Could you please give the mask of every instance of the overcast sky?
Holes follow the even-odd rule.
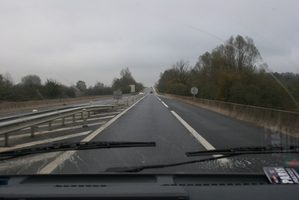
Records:
[[[48,77],[57,80],[65,84],[70,85],[80,79],[91,85],[99,81],[110,85],[114,77],[118,77],[122,68],[129,67],[135,79],[149,86],[153,85],[158,79],[160,73],[179,60],[188,60],[192,66],[196,61],[198,56],[222,43],[232,35],[236,36],[237,34],[252,37],[263,58],[269,65],[271,70],[281,72],[289,71],[299,73],[299,0],[282,0],[278,1],[270,0],[209,0],[205,1],[197,0],[108,0],[104,1],[96,0],[18,0],[0,0],[0,73],[10,72],[15,82],[19,81],[21,77],[27,74],[38,74],[44,82]]]

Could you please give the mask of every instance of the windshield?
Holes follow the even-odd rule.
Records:
[[[299,113],[299,25],[298,0],[281,1],[256,0],[246,1],[231,0],[227,1],[169,0],[162,1],[114,0],[87,1],[81,0],[26,0],[0,0],[0,175],[11,174],[63,174],[108,173],[128,170],[134,173],[262,173],[264,167],[288,167],[299,168]],[[204,151],[227,150],[216,153],[203,154]],[[237,155],[231,148],[244,148]],[[134,167],[146,167],[138,170]]]

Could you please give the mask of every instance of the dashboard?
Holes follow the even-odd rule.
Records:
[[[91,174],[71,175],[33,175],[25,176],[21,175],[9,176],[0,176],[0,199],[170,199],[184,200],[191,199],[211,200],[218,199],[224,200],[228,199],[232,200],[237,199],[247,200],[252,199],[256,200],[265,199],[269,199],[273,200],[277,199],[292,200],[297,199],[299,195],[299,185],[295,184],[282,185],[270,183],[265,175],[261,174],[174,174],[136,174],[123,173],[119,174],[101,174],[97,175]]]

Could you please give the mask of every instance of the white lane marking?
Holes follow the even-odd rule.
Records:
[[[157,93],[155,88],[153,87],[151,87],[155,94]]]
[[[213,146],[204,138],[194,129],[184,120],[176,113],[177,112],[172,111],[171,112],[178,120],[197,140],[199,142],[208,150],[215,150],[215,147]]]
[[[161,101],[161,102],[166,108],[170,108],[168,106],[165,102]]]
[[[69,160],[71,156],[77,152],[75,151],[66,151],[61,154],[54,160],[38,171],[37,174],[48,174],[54,171],[56,168],[67,160]],[[90,141],[108,127],[118,119],[132,108],[143,99],[148,95],[145,95],[140,99],[128,108],[123,111],[117,115],[105,124],[98,129],[93,132],[81,141],[82,142],[88,142]]]
[[[62,128],[56,129],[49,131],[39,131],[34,134],[37,135],[41,135],[50,133],[55,132],[57,132],[69,130],[73,130],[77,129],[82,128],[82,125],[78,125],[80,126],[74,126]],[[13,135],[8,138],[14,139],[27,137],[31,136],[31,133],[25,133],[23,134]],[[87,124],[89,127],[94,126],[101,125],[105,123],[106,122],[100,122],[96,123],[91,123]],[[4,141],[4,138],[0,138],[0,141]]]
[[[156,96],[159,101],[163,101],[157,96]]]
[[[204,138],[194,129],[184,120],[176,113],[177,112],[172,111],[171,112],[185,128],[191,133],[194,138],[208,150],[215,150],[216,148],[212,145]],[[220,163],[225,165],[230,164],[229,160],[227,158],[224,158],[216,160],[220,162]],[[223,155],[221,155],[213,155],[213,157],[219,157]]]
[[[2,152],[14,150],[21,148],[29,147],[32,146],[42,144],[54,142],[58,141],[72,138],[82,136],[87,135],[92,132],[90,131],[84,131],[86,132],[82,132],[70,135],[58,137],[42,140],[32,142],[16,145],[12,147],[8,147],[0,148],[0,152]]]

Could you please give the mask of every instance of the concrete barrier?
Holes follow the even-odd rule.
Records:
[[[164,94],[165,97],[177,99],[187,103],[191,104],[213,111],[221,114],[257,125],[275,132],[279,132],[299,138],[299,113],[297,112],[286,111],[254,106],[226,102],[213,100],[204,99],[173,95]]]

